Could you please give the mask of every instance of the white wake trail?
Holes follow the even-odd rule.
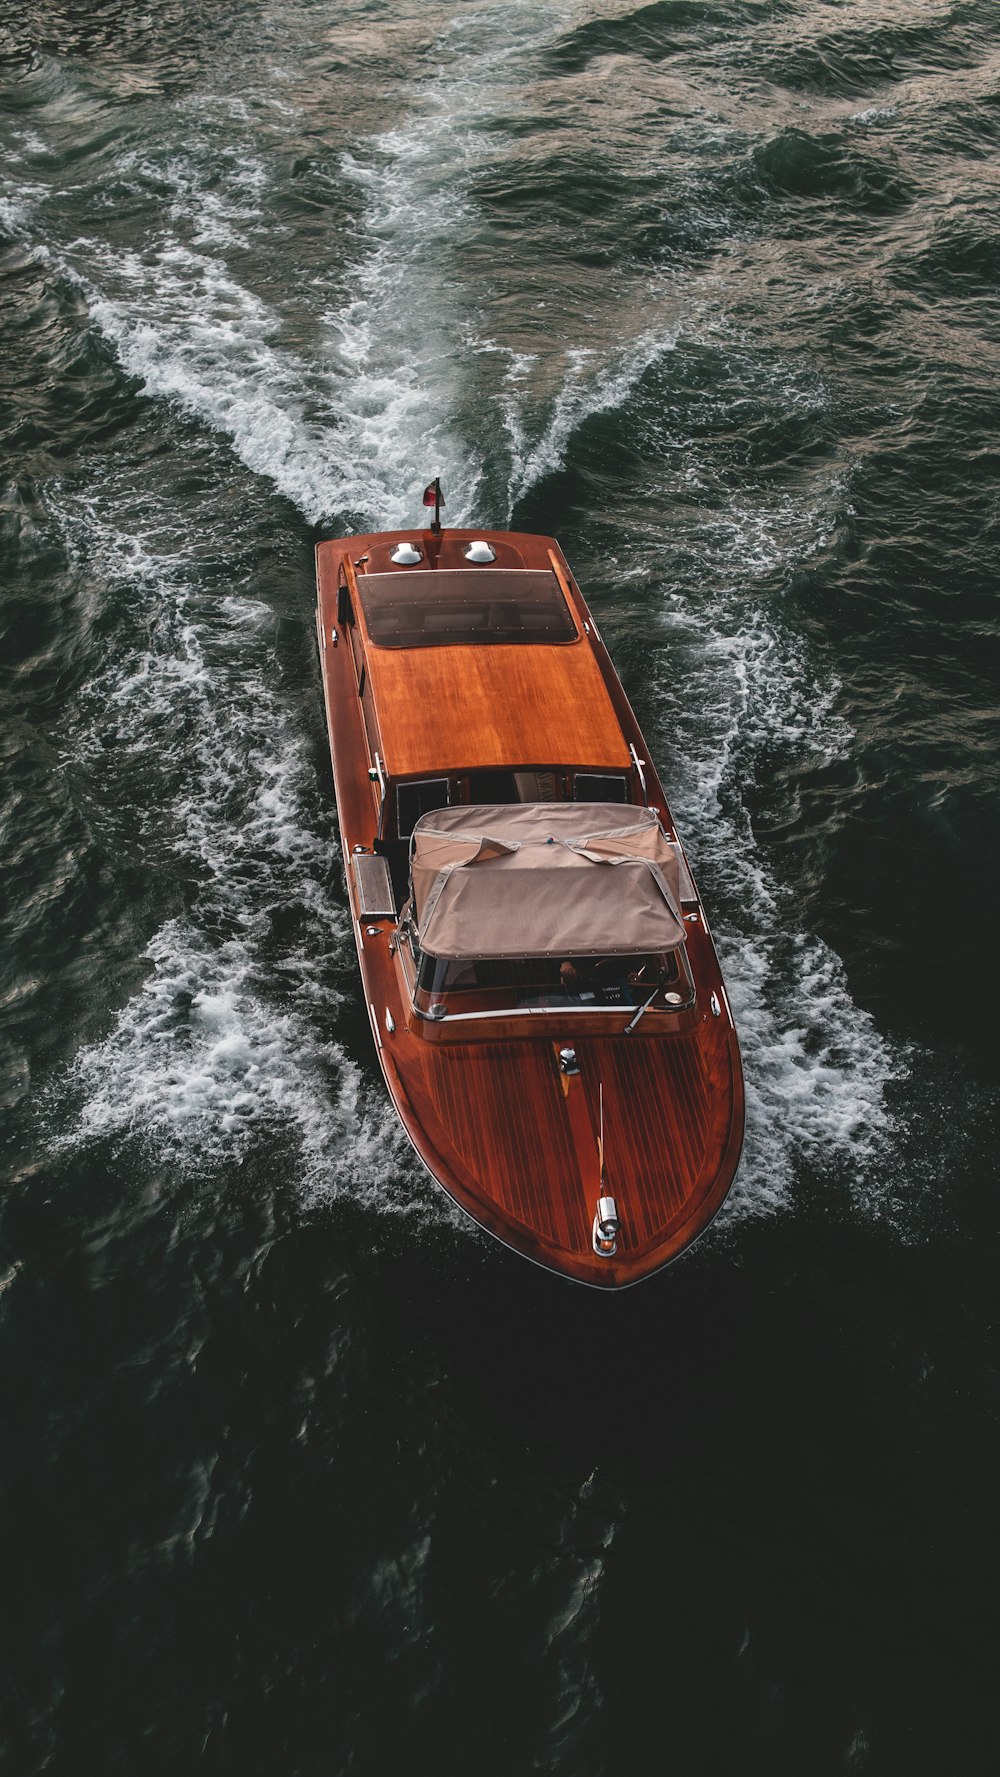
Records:
[[[81,581],[101,588],[102,611],[115,622],[105,646],[113,661],[89,683],[70,731],[70,752],[98,783],[110,766],[140,819],[142,851],[151,862],[161,859],[168,877],[197,883],[191,908],[163,922],[144,947],[150,973],[101,1040],[82,1049],[52,1095],[61,1148],[128,1139],[182,1173],[201,1175],[275,1149],[292,1157],[298,1186],[307,1198],[347,1197],[399,1214],[417,1206],[423,1188],[390,1113],[336,1035],[342,1001],[337,982],[343,956],[351,950],[349,915],[335,885],[340,854],[318,795],[307,739],[275,687],[272,612],[249,594],[218,596],[200,586],[198,551],[159,545],[156,514],[133,504],[131,532],[118,531],[113,496],[66,499],[57,512],[67,552]]]
[[[288,291],[276,297],[269,268],[274,249],[274,208],[283,177],[277,145],[261,145],[230,105],[226,125],[235,139],[220,149],[213,108],[180,101],[173,120],[178,135],[158,155],[125,153],[118,169],[125,188],[160,194],[143,241],[125,251],[99,236],[80,237],[62,251],[68,269],[82,284],[95,323],[147,395],[176,405],[226,439],[245,466],[267,479],[313,523],[331,519],[376,528],[397,528],[420,518],[422,488],[433,473],[445,479],[450,523],[473,519],[485,460],[495,449],[492,425],[470,438],[455,421],[466,402],[480,347],[478,296],[462,273],[463,245],[478,226],[468,189],[478,167],[495,155],[504,138],[498,120],[514,116],[523,102],[523,64],[578,11],[567,4],[544,7],[525,1],[498,9],[495,4],[474,6],[447,21],[419,79],[400,89],[401,121],[388,130],[353,142],[340,157],[345,216],[332,236],[330,274],[296,279],[293,253]]]
[[[709,605],[674,590],[665,600],[663,622],[669,641],[655,653],[657,715],[676,763],[671,802],[704,892],[723,906],[715,934],[739,1032],[747,1087],[747,1135],[744,1162],[723,1220],[785,1204],[792,1198],[797,1167],[841,1173],[858,1208],[876,1209],[885,1196],[878,1182],[895,1129],[888,1090],[905,1072],[905,1058],[891,1048],[868,1013],[854,1003],[841,957],[802,921],[793,886],[776,878],[755,835],[747,800],[755,785],[772,777],[774,758],[821,764],[850,756],[853,735],[839,711],[837,677],[813,664],[795,632],[754,598],[754,583],[791,569],[823,547],[845,498],[843,484],[834,481],[814,505],[790,500],[741,512],[734,501],[723,518],[704,519],[697,553],[715,589]]]

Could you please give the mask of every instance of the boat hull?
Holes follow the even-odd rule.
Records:
[[[371,740],[362,709],[356,660],[345,641],[338,603],[338,571],[344,555],[361,556],[369,545],[396,541],[384,535],[321,545],[318,554],[318,635],[346,877],[369,1018],[388,1092],[410,1141],[435,1180],[482,1228],[527,1258],[565,1277],[599,1288],[619,1289],[650,1275],[684,1252],[716,1216],[733,1183],[743,1141],[744,1099],[739,1047],[712,940],[700,903],[687,913],[687,952],[697,991],[694,1009],[672,1020],[648,1014],[626,1035],[630,1014],[536,1009],[498,1018],[428,1020],[415,1011],[392,917],[365,916],[350,858],[369,855],[378,818],[379,792],[371,777]],[[642,759],[648,799],[672,833],[669,810],[628,702],[575,583],[568,582],[625,741]],[[613,1257],[595,1252],[591,1228],[601,1193],[614,1194],[620,1225]],[[558,1055],[567,1045],[575,1050],[575,1071],[567,1076]]]

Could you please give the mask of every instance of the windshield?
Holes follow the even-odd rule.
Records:
[[[425,953],[420,959],[415,996],[416,1008],[433,1017],[465,1013],[513,1010],[636,1008],[651,1000],[652,1009],[677,1010],[690,1003],[692,991],[686,957],[682,950],[661,954],[509,960],[479,959],[471,963],[446,963]]]

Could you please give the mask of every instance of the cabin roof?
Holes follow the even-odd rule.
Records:
[[[402,645],[399,635],[388,646],[366,645],[367,672],[383,747],[383,762],[390,777],[408,777],[445,771],[542,766],[596,768],[620,772],[630,766],[629,750],[596,657],[571,605],[563,606],[569,623],[542,630],[547,639],[502,640],[502,627],[480,642],[429,645],[425,635],[414,645]],[[495,564],[474,570],[484,588],[495,583],[502,599],[522,573],[524,586],[536,585],[539,604],[548,603],[550,626],[554,562],[568,575],[553,540],[519,533],[447,531],[435,547],[425,533],[416,533],[423,554],[419,569],[412,570],[426,586],[441,571],[441,589],[469,577],[468,540],[487,536],[496,554]],[[345,540],[356,563],[358,586],[365,607],[365,579],[379,575],[388,591],[396,533]]]
[[[585,643],[566,646],[472,646],[368,651],[368,672],[389,774],[396,778],[450,770],[544,766],[627,768],[631,758],[597,663]]]

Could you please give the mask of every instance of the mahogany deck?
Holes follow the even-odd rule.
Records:
[[[651,1255],[659,1265],[698,1232],[723,1199],[716,1189],[732,1130],[727,1120],[713,1118],[709,1076],[712,1059],[697,1039],[636,1036],[573,1040],[582,1070],[565,1094],[551,1039],[436,1049],[430,1068],[407,1049],[398,1053],[399,1080],[420,1123],[421,1139],[443,1165],[445,1183],[463,1207],[493,1211],[488,1225],[510,1243],[592,1283],[616,1284],[642,1274]],[[605,1189],[615,1196],[621,1223],[618,1258],[610,1263],[591,1253],[591,1225],[600,1189],[598,1083],[604,1086]],[[574,1140],[572,1095],[583,1103],[585,1139]],[[734,1101],[725,1052],[714,1059]]]
[[[365,993],[385,1078],[398,1113],[419,1155],[437,1180],[481,1225],[509,1245],[560,1274],[600,1287],[621,1287],[647,1276],[684,1250],[711,1221],[731,1187],[743,1139],[743,1084],[737,1041],[709,931],[700,910],[688,920],[688,954],[697,989],[697,1009],[677,1022],[650,1012],[631,1036],[622,1035],[629,1012],[427,1024],[412,1014],[400,959],[391,953],[392,920],[361,922],[349,879]],[[351,647],[337,630],[336,586],[339,561],[369,551],[373,572],[405,532],[320,545],[318,628],[344,853],[373,843],[377,805]],[[600,678],[603,708],[612,710],[618,769],[630,743],[648,760],[640,731],[585,605],[560,556],[582,641],[545,655],[571,654],[586,659]],[[617,1256],[609,1260],[592,1253],[591,1227],[600,1181],[597,1141],[599,1085],[604,1095],[605,1189],[615,1196],[621,1221]],[[439,768],[473,764],[468,748],[480,717],[465,688],[464,710],[449,713]],[[456,551],[472,535],[485,535],[527,566],[546,565],[551,540],[482,532],[448,532],[444,541]],[[559,1073],[555,1050],[568,1041],[576,1049],[581,1075],[567,1082]],[[655,772],[645,765],[649,797],[671,836],[674,828]],[[398,651],[396,660],[420,667],[437,653],[489,654],[471,649]],[[530,763],[554,763],[550,731],[545,752]],[[569,763],[590,764],[593,756],[575,756]]]
[[[459,768],[553,766],[582,766],[621,771],[631,763],[612,704],[593,655],[584,643],[550,646],[465,646],[407,651],[374,649],[366,656],[387,771],[395,778]]]

